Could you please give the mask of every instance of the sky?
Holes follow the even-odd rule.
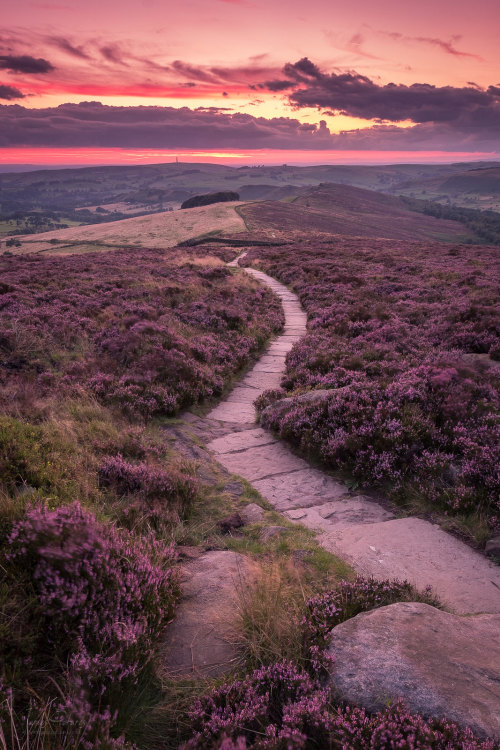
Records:
[[[19,163],[42,164],[149,163],[174,160],[234,163],[371,163],[500,159],[500,6],[497,0],[421,0],[417,3],[392,0],[342,0],[180,0],[17,0],[3,8],[0,35],[0,164]]]

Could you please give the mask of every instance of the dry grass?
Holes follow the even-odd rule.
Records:
[[[240,202],[227,202],[186,210],[165,212],[96,225],[85,225],[32,235],[23,235],[16,237],[22,242],[21,247],[10,249],[15,254],[21,254],[42,252],[49,255],[87,252],[94,251],[103,251],[115,246],[133,246],[163,249],[172,247],[185,240],[212,232],[236,233],[246,231],[245,223],[235,210]],[[58,244],[51,243],[50,240],[58,240]]]

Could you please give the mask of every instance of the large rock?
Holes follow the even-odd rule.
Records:
[[[462,617],[449,614],[422,603],[397,603],[361,614],[333,628],[330,651],[334,658],[331,679],[341,698],[374,712],[387,706],[387,701],[402,697],[411,711],[421,713],[426,717],[446,717],[462,726],[469,726],[479,734],[500,738],[500,615],[493,614]]]
[[[159,667],[160,676],[167,678],[186,676],[219,676],[233,669],[239,660],[239,654],[235,642],[235,617],[238,587],[247,585],[251,577],[251,563],[245,556],[229,551],[210,551],[182,565],[183,596],[174,620],[168,627],[160,650]]]

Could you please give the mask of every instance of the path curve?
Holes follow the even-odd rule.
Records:
[[[285,444],[257,425],[253,401],[265,390],[278,387],[285,370],[285,358],[295,342],[305,335],[307,318],[296,295],[275,279],[256,269],[246,268],[246,272],[270,288],[281,300],[285,315],[284,332],[272,342],[258,361],[223,401],[205,417],[215,425],[218,437],[206,445],[226,469],[247,479],[273,507],[293,521],[298,521],[317,532],[319,542],[324,548],[349,562],[361,575],[373,575],[376,579],[392,578],[407,579],[421,589],[430,585],[442,601],[458,614],[500,613],[500,568],[436,525],[416,517],[398,518],[369,498],[349,490],[347,486],[294,454]],[[236,267],[243,253],[228,265]]]

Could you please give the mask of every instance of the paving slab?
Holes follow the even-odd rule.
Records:
[[[459,614],[474,613],[500,613],[500,567],[495,564],[437,526],[422,519],[411,517],[366,525],[360,524],[324,533],[320,539],[322,546],[347,560],[359,573],[380,579],[395,578],[409,581],[420,589],[430,585],[441,600]]]
[[[281,474],[252,482],[255,488],[280,512],[294,508],[304,508],[321,505],[340,498],[348,493],[347,487],[319,470],[310,467],[306,463],[307,467],[287,475]]]
[[[282,360],[281,357],[279,361],[269,362],[258,362],[253,368],[252,372],[278,373],[282,376],[284,369],[284,357]],[[272,358],[277,360],[279,358]]]
[[[336,530],[358,524],[372,524],[393,519],[395,515],[372,500],[367,498],[345,495],[336,500],[327,502],[320,505],[300,509],[299,516],[295,515],[297,511],[286,511],[285,515],[292,520],[299,520],[309,528],[319,532],[326,532]]]
[[[256,397],[265,390],[278,388],[281,382],[283,371],[274,373],[267,373],[263,371],[258,371],[252,370],[244,376],[241,382],[244,386],[254,388],[258,391],[255,396]]]
[[[209,419],[235,423],[254,423],[256,418],[255,409],[251,403],[243,402],[233,402],[223,401],[207,415]]]
[[[211,441],[207,445],[208,448],[218,454],[222,454],[241,451],[253,447],[266,445],[279,442],[269,432],[259,427],[260,428],[251,429],[229,434]]]
[[[243,451],[220,454],[218,460],[228,471],[241,475],[250,482],[272,476],[284,474],[286,478],[293,477],[295,472],[307,469],[308,465],[306,461],[294,455],[283,444],[275,442],[270,444],[249,448]]]
[[[225,399],[226,402],[242,402],[252,404],[255,398],[259,395],[255,393],[255,389],[249,386],[240,385],[234,388]]]

